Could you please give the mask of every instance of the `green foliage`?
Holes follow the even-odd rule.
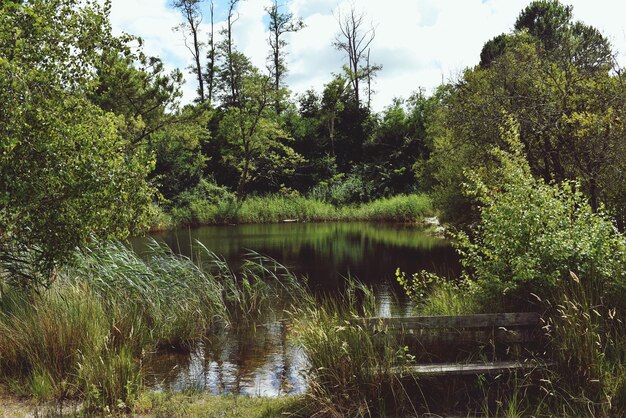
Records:
[[[249,184],[253,182],[274,183],[283,175],[292,173],[296,166],[304,160],[289,145],[291,139],[269,115],[269,103],[272,99],[272,88],[269,78],[263,75],[255,68],[246,73],[241,75],[241,83],[237,98],[236,104],[226,109],[219,125],[219,133],[224,138],[226,145],[222,157],[226,165],[231,166],[235,169],[239,176],[236,187],[236,194],[239,199],[243,199],[246,195]]]
[[[621,114],[626,99],[621,73],[611,73],[614,63],[608,42],[595,28],[572,20],[572,9],[556,1],[537,1],[530,4],[520,15],[514,32],[502,35],[487,43],[483,51],[490,58],[480,66],[468,70],[445,98],[435,122],[432,159],[428,165],[436,183],[434,189],[436,206],[442,210],[445,218],[463,222],[476,220],[467,217],[472,202],[461,195],[458,185],[465,181],[464,171],[481,166],[488,170],[493,168],[493,160],[488,150],[494,146],[507,149],[508,145],[500,130],[511,116],[519,123],[519,136],[533,174],[547,181],[577,180],[595,211],[603,201],[611,212],[622,217],[622,193],[614,178],[624,167],[622,134],[625,130]]]
[[[463,315],[477,312],[480,309],[475,298],[475,289],[472,283],[468,281],[462,280],[455,281],[450,279],[443,278],[433,273],[426,271],[412,274],[408,279],[406,273],[397,269],[395,275],[397,281],[403,289],[407,296],[417,305],[418,311],[421,315]]]
[[[368,190],[366,189],[361,176],[353,174],[346,175],[340,174],[328,180],[321,182],[312,188],[308,194],[311,198],[332,204],[336,206],[341,206],[364,202],[369,200]]]
[[[621,413],[623,407],[624,355],[624,324],[619,319],[625,310],[626,278],[626,240],[606,214],[594,211],[575,182],[548,183],[534,177],[514,133],[508,132],[503,135],[509,138],[513,153],[495,149],[491,154],[498,168],[494,170],[479,169],[467,175],[470,180],[466,187],[480,205],[480,222],[467,233],[457,234],[457,244],[464,269],[463,280],[458,284],[423,272],[408,279],[404,273],[397,272],[397,279],[410,297],[420,305],[421,314],[462,314],[472,312],[534,310],[542,312],[545,319],[544,327],[550,342],[548,353],[557,364],[556,370],[538,383],[542,391],[551,395],[538,402],[528,404],[512,399],[512,413],[521,408],[539,415],[558,415],[575,416],[590,413],[595,416],[609,416]]]
[[[149,146],[156,159],[156,166],[151,174],[158,184],[158,189],[164,199],[172,199],[194,187],[202,178],[208,157],[202,154],[202,146],[210,140],[210,133],[206,127],[210,114],[200,109],[191,109],[187,108],[177,114],[168,116],[165,120],[170,120],[169,124],[161,130],[152,135]]]
[[[556,0],[536,0],[529,4],[519,15],[514,26],[517,31],[525,30],[541,43],[545,54],[561,59],[571,54],[577,58],[573,65],[584,71],[594,71],[598,69],[608,70],[613,67],[613,54],[608,40],[595,28],[573,20],[573,6],[567,6]]]
[[[205,179],[201,179],[195,187],[179,194],[174,201],[170,212],[175,222],[191,225],[226,222],[230,219],[236,207],[235,196],[227,190]]]
[[[369,200],[399,194],[416,192],[416,175],[415,168],[428,157],[428,138],[427,125],[431,122],[438,100],[436,96],[428,98],[420,91],[413,94],[406,102],[395,100],[393,104],[384,110],[380,118],[380,122],[375,125],[372,135],[363,147],[364,157],[364,163],[359,171],[365,184]]]
[[[123,135],[125,123],[124,117],[105,112],[90,102],[87,95],[98,85],[92,71],[99,59],[98,53],[114,44],[107,18],[107,10],[92,1],[32,1],[22,5],[10,4],[0,9],[0,118],[3,122],[0,131],[0,259],[10,281],[23,286],[39,283],[48,284],[58,264],[66,261],[75,247],[87,243],[92,236],[109,238],[126,236],[130,230],[136,230],[145,223],[148,204],[152,199],[153,190],[145,181],[153,162],[143,147],[135,146]]]
[[[166,111],[172,111],[178,108],[178,101],[182,96],[181,88],[183,80],[179,69],[166,74],[162,61],[157,57],[146,56],[141,50],[142,39],[129,35],[111,39],[110,45],[105,45],[96,62],[93,63],[95,70],[94,80],[95,88],[88,92],[89,99],[101,109],[124,117],[123,136],[133,143],[149,142],[153,134],[157,132],[164,126],[172,123],[175,119],[166,115]]]
[[[603,295],[607,300],[613,300],[621,295],[625,281],[624,271],[626,240],[617,230],[608,217],[601,212],[594,212],[574,183],[548,184],[532,177],[528,164],[518,150],[516,154],[494,151],[493,156],[502,164],[496,172],[486,176],[475,173],[471,176],[470,191],[474,193],[480,205],[481,221],[470,235],[459,233],[459,251],[468,276],[477,283],[479,290],[493,308],[526,307],[531,299],[531,293],[543,298],[557,295],[568,282],[569,272],[574,271],[582,277],[597,280]]]

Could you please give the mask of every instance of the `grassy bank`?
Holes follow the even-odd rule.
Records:
[[[316,199],[299,196],[268,195],[261,197],[250,197],[242,202],[226,199],[215,201],[196,199],[186,201],[184,205],[171,208],[167,212],[155,206],[152,230],[161,230],[183,225],[193,225],[257,223],[276,223],[288,220],[296,220],[301,222],[348,221],[409,222],[416,222],[433,214],[431,199],[425,195],[401,195],[377,200],[359,205],[336,206]]]
[[[137,401],[129,411],[130,416],[139,417],[180,418],[184,417],[223,418],[237,418],[310,417],[314,411],[309,410],[305,398],[295,396],[276,398],[257,398],[245,396],[223,395],[218,396],[198,393],[143,392],[138,395]],[[68,403],[63,406],[57,403],[38,403],[27,402],[16,398],[2,397],[0,401],[0,416],[16,418],[23,418],[35,416],[55,417],[68,416],[92,416],[89,412],[83,410],[78,404]]]

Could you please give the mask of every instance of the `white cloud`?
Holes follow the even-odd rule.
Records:
[[[393,97],[405,97],[422,86],[430,92],[445,79],[455,76],[465,68],[477,64],[482,46],[489,39],[512,28],[518,14],[528,4],[528,0],[285,0],[294,15],[302,17],[307,27],[299,32],[288,36],[288,74],[287,83],[296,94],[314,86],[319,91],[331,78],[331,73],[341,72],[343,56],[331,46],[338,28],[336,17],[337,9],[353,4],[367,15],[377,29],[371,52],[372,61],[384,65],[377,78],[374,106],[378,111],[390,103]],[[191,61],[191,57],[183,42],[181,34],[171,30],[181,19],[177,11],[169,9],[166,0],[112,0],[112,22],[114,27],[145,38],[145,52],[162,57],[171,67],[185,68]],[[268,52],[265,8],[271,0],[242,0],[238,5],[239,18],[234,27],[235,41],[239,49],[247,55],[256,66],[265,69]],[[615,0],[575,0],[569,3],[574,6],[575,18],[597,27],[610,39],[622,58],[626,57],[626,25],[622,17],[626,14],[626,3]],[[186,73],[187,85],[185,91],[187,102],[195,96],[194,77]],[[202,28],[206,38],[209,27],[205,21]],[[216,29],[223,26],[223,22],[216,22]]]

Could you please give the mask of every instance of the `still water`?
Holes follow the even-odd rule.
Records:
[[[234,269],[245,254],[251,250],[273,258],[299,275],[306,276],[312,291],[333,295],[341,291],[348,275],[373,286],[381,316],[411,314],[410,305],[402,297],[394,278],[397,267],[409,274],[423,269],[450,277],[459,272],[458,258],[449,242],[411,225],[360,223],[295,223],[288,224],[221,226],[211,226],[194,229],[181,229],[154,234],[153,238],[164,241],[176,252],[189,256],[194,242],[198,241],[227,261]],[[199,390],[215,394],[236,393],[260,396],[271,396],[302,393],[306,387],[301,371],[306,365],[306,359],[295,343],[289,337],[288,327],[278,313],[263,324],[250,328],[235,327],[226,329],[205,342],[199,343],[188,353],[158,352],[146,359],[147,382],[156,389]],[[140,253],[143,247],[142,239],[134,239],[131,244]]]

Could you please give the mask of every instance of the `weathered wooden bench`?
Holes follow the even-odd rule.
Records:
[[[539,314],[529,312],[481,314],[454,316],[386,317],[359,318],[357,322],[376,333],[393,333],[401,336],[404,341],[413,340],[413,348],[418,347],[416,356],[417,364],[410,369],[411,373],[426,376],[484,374],[500,374],[513,371],[541,369],[551,366],[551,362],[540,359],[537,353],[541,353],[545,345],[541,328],[541,319]]]

